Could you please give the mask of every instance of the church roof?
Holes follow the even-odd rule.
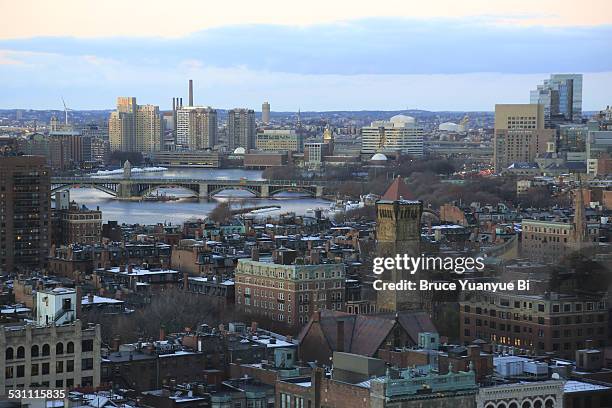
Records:
[[[406,184],[401,177],[397,177],[388,188],[381,199],[382,200],[390,201],[403,200],[413,200],[414,196]]]

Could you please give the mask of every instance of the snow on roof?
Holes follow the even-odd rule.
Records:
[[[570,380],[565,383],[564,388],[564,393],[584,392],[588,391],[607,390],[611,388],[603,385],[579,381]]]
[[[94,304],[119,304],[124,303],[123,301],[112,298],[98,296],[94,295],[91,304],[90,301],[89,296],[84,296],[82,299],[81,304],[83,305]]]

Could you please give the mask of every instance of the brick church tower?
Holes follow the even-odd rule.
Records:
[[[421,233],[421,217],[423,209],[423,203],[413,199],[412,195],[402,178],[397,177],[380,200],[376,202],[376,245],[378,257],[394,257],[398,254],[402,255],[407,254],[412,257],[417,257],[421,255],[420,249]],[[400,291],[382,290],[377,292],[377,307],[380,312],[393,312],[405,310],[422,310],[424,302],[422,295],[419,291]],[[387,270],[381,275],[381,279],[386,282],[398,282],[404,280],[418,281],[420,276],[418,272],[411,276],[408,270]]]

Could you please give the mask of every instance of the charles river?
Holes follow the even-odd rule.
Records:
[[[159,193],[183,198],[173,201],[125,201],[117,200],[103,192],[90,188],[75,188],[70,190],[71,199],[91,209],[100,208],[104,221],[115,220],[121,223],[133,223],[147,224],[166,223],[179,224],[188,219],[203,218],[216,206],[218,202],[230,200],[232,207],[237,209],[244,208],[276,205],[281,209],[268,211],[259,215],[275,217],[282,213],[291,212],[302,215],[309,209],[328,208],[330,203],[326,200],[312,198],[295,193],[280,193],[273,198],[265,199],[255,199],[250,192],[239,190],[226,190],[219,193],[212,200],[200,200],[189,196],[188,191],[178,188],[165,188],[159,189]],[[133,173],[131,178],[156,178],[163,177],[174,178],[236,180],[243,178],[251,180],[263,180],[262,171],[254,170],[232,169],[178,168],[169,168],[165,171]]]

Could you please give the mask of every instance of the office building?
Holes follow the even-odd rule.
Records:
[[[543,84],[537,86],[537,89],[530,91],[530,104],[542,104],[544,107],[544,116],[547,127],[552,125],[556,122],[571,121],[580,122],[582,118],[582,74],[552,74],[548,80],[544,80]]]
[[[296,251],[286,249],[276,251],[273,260],[260,260],[257,255],[252,259],[239,259],[235,272],[235,301],[237,309],[243,312],[281,322],[294,327],[300,327],[307,322],[312,312],[319,309],[344,310],[345,274],[345,264],[327,263],[319,263],[319,254],[313,251],[308,259],[296,260]]]
[[[544,106],[539,104],[496,104],[495,109],[494,152],[494,166],[496,172],[501,172],[514,163],[527,163],[534,162],[538,154],[546,152],[547,144],[555,141],[555,129],[544,129]]]
[[[234,151],[237,147],[242,147],[247,150],[255,148],[256,131],[255,122],[255,112],[251,109],[240,109],[233,109],[228,112],[227,130],[228,144],[229,151]]]
[[[266,125],[270,123],[270,106],[269,102],[264,102],[262,105],[262,120],[263,124],[267,124]]]
[[[612,131],[590,131],[588,134],[588,139],[586,145],[587,167],[587,173],[591,175],[601,176],[609,174],[612,174]]]
[[[209,107],[196,107],[190,106],[177,110],[177,131],[176,142],[177,146],[193,150],[212,149],[217,143],[217,135],[218,131],[217,118],[217,111]]]
[[[361,153],[370,157],[376,153],[399,153],[417,157],[423,157],[423,139],[424,131],[422,127],[418,126],[415,119],[411,117],[403,115],[397,115],[392,117],[389,121],[378,121],[372,122],[370,126],[362,127],[362,140]]]
[[[302,135],[294,130],[286,129],[273,129],[275,130],[265,129],[257,132],[256,147],[257,150],[272,152],[302,152],[304,148],[304,143]]]
[[[183,166],[206,167],[216,168],[220,166],[219,152],[207,151],[177,150],[175,151],[162,151],[156,152],[151,155],[151,159],[155,164],[163,166]]]
[[[49,251],[50,225],[50,174],[44,157],[36,156],[18,156],[16,157],[0,157],[0,269],[4,272],[14,272],[16,267],[36,269],[43,266]]]
[[[137,105],[135,97],[119,97],[117,101],[117,110],[111,113],[109,121],[109,138],[111,146],[111,150],[130,151],[146,153],[160,150],[163,132],[163,128],[160,114],[159,107],[152,105]]]

